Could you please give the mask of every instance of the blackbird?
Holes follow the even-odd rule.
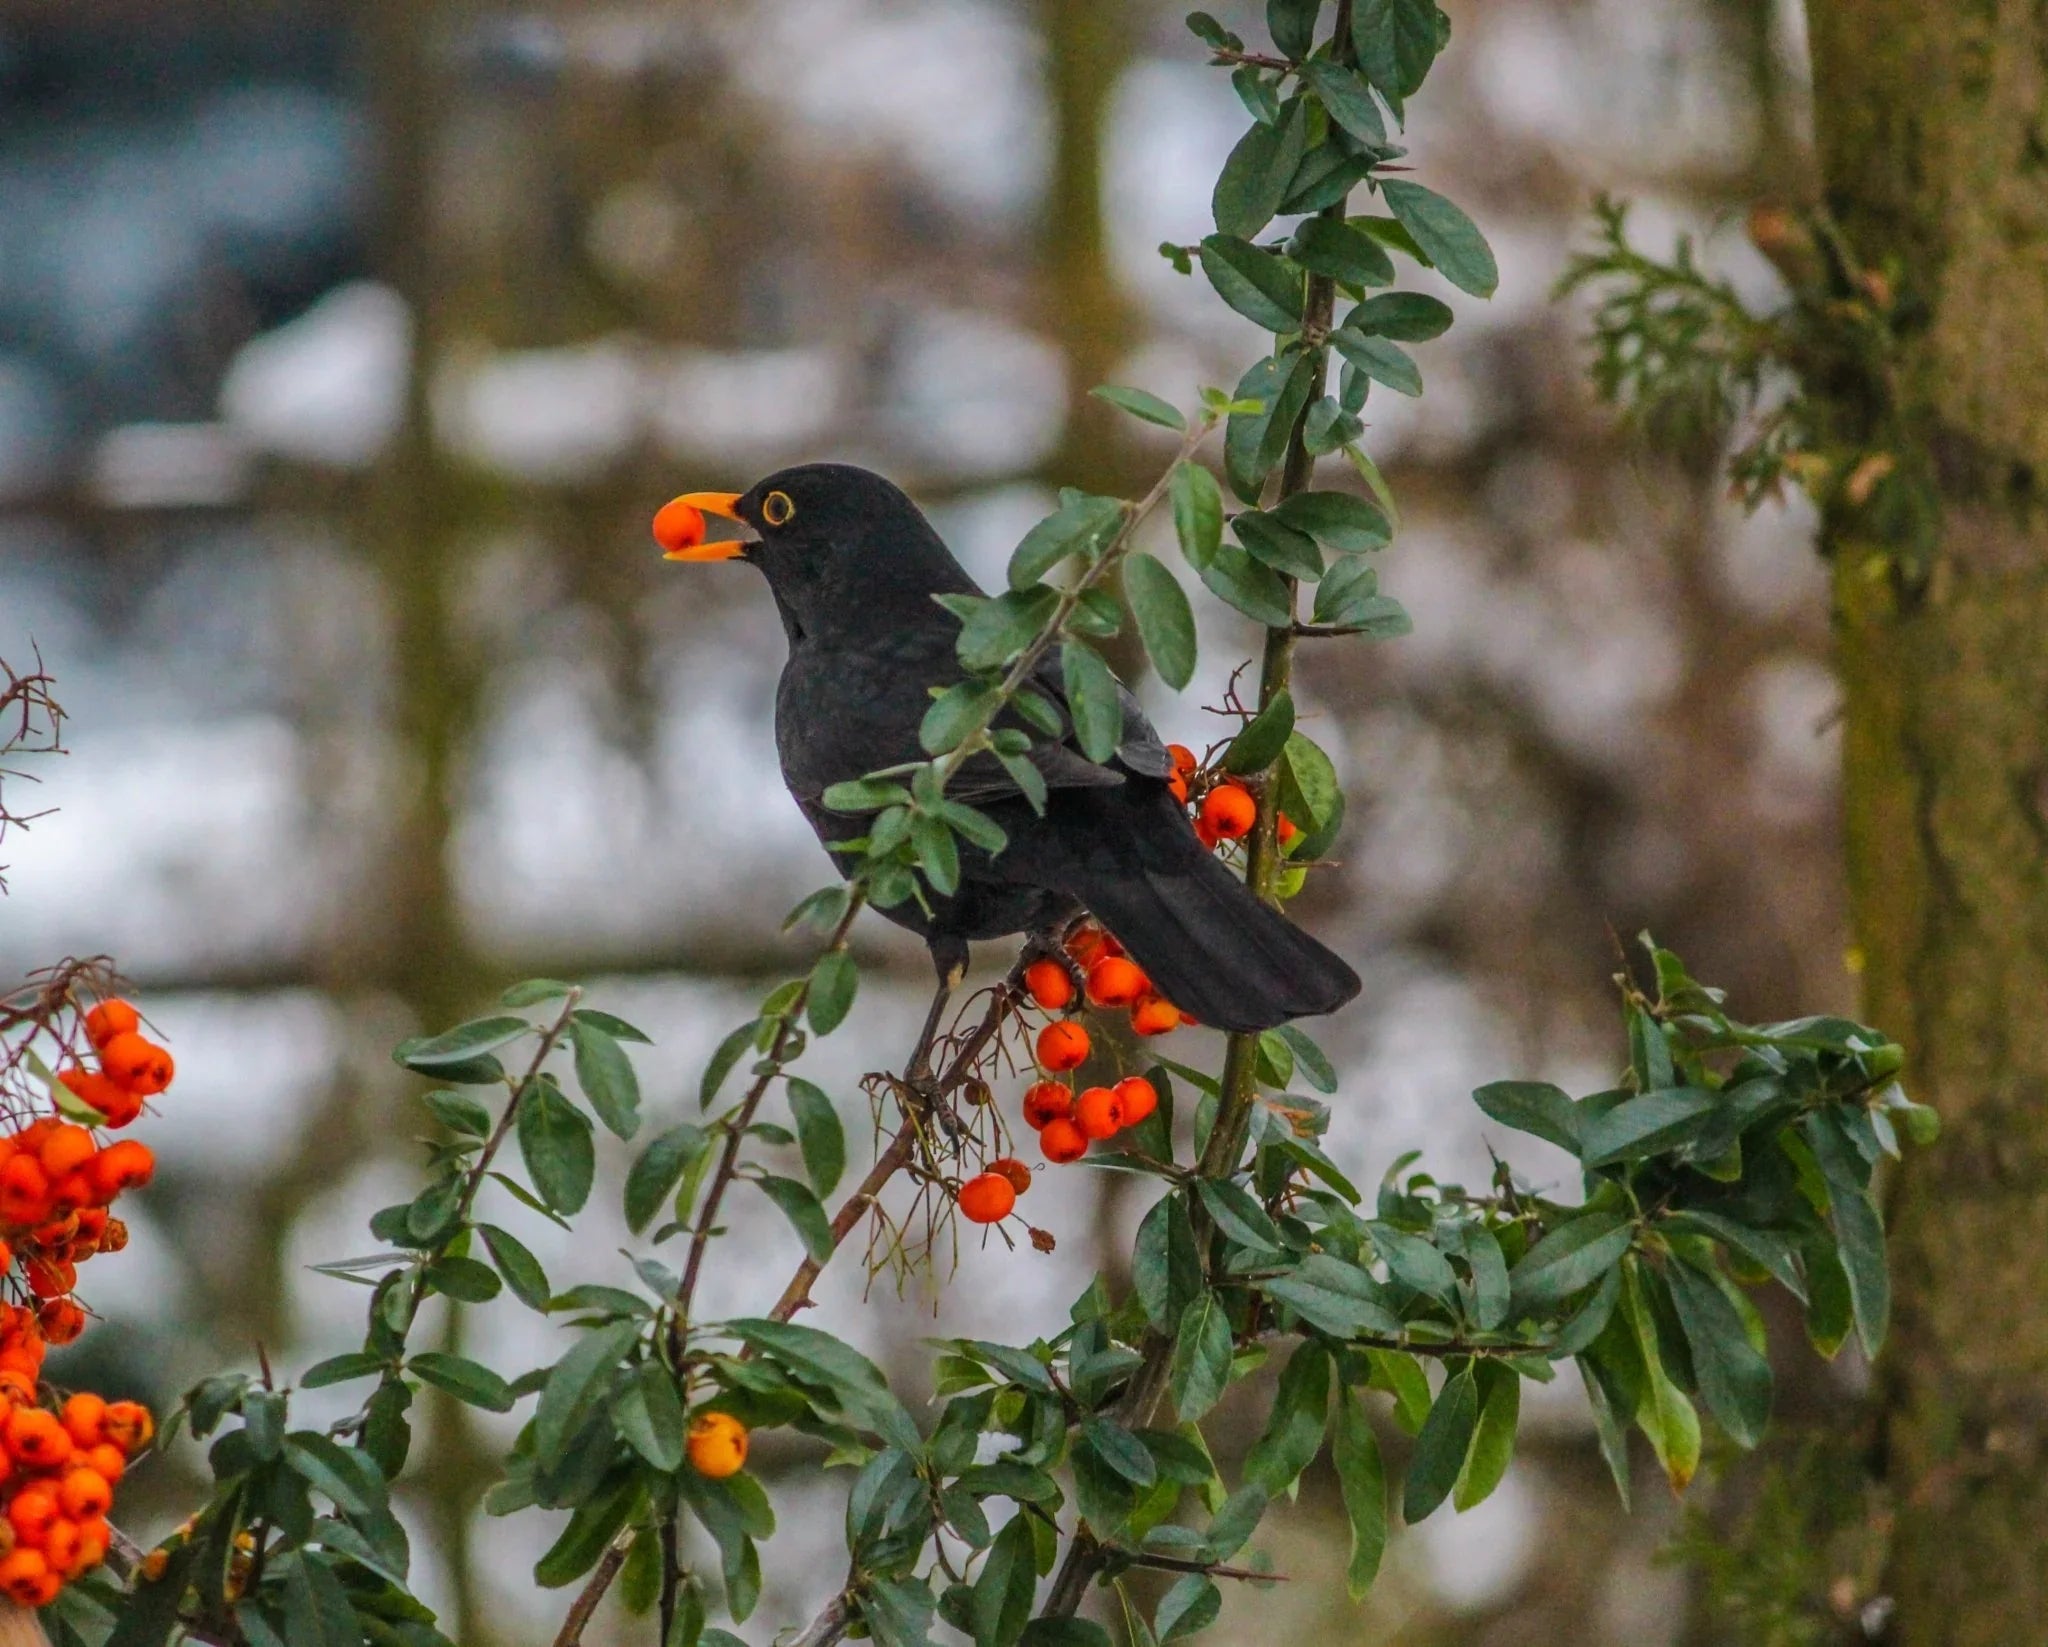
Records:
[[[1084,909],[1102,923],[1175,1006],[1202,1022],[1231,1031],[1262,1030],[1294,1018],[1331,1012],[1357,994],[1361,982],[1348,965],[1259,899],[1202,845],[1169,788],[1171,757],[1132,696],[1122,689],[1123,739],[1107,764],[1088,760],[1070,735],[1036,742],[1030,756],[1049,789],[1041,817],[992,755],[972,757],[949,781],[947,795],[981,809],[1003,827],[1008,844],[996,855],[962,842],[960,889],[950,898],[931,893],[929,914],[912,898],[883,912],[926,939],[942,982],[933,1017],[966,968],[968,942],[1022,933],[1044,937]],[[955,650],[960,624],[933,597],[982,594],[909,497],[885,478],[856,466],[820,463],[783,469],[741,494],[697,492],[675,500],[657,520],[656,536],[674,561],[745,559],[764,572],[787,634],[789,654],[777,688],[776,735],[783,776],[796,802],[824,844],[865,835],[872,816],[833,812],[822,803],[828,786],[924,756],[917,737],[932,689],[964,678]],[[693,509],[751,527],[751,538],[705,541]],[[1066,716],[1067,704],[1056,659],[1046,660],[1032,684]],[[850,855],[833,854],[845,873]]]

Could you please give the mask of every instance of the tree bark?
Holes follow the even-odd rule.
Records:
[[[1895,266],[1903,343],[1893,388],[1901,463],[1923,463],[1940,498],[1940,532],[1929,557],[1909,564],[1844,518],[1828,521],[1845,703],[1845,825],[1851,904],[1870,1017],[1908,1044],[1912,1089],[1942,1112],[1942,1140],[1909,1159],[1895,1181],[1889,1214],[1896,1280],[1895,1329],[1877,1377],[1884,1464],[1896,1514],[1887,1580],[1899,1647],[1981,1647],[2039,1638],[2048,1607],[2048,514],[2048,11],[2031,0],[1814,0],[1810,7],[1818,133],[1827,205],[1865,266]]]

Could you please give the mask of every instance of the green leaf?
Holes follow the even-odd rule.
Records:
[[[908,792],[899,784],[862,778],[833,784],[827,787],[821,801],[828,810],[853,814],[883,810],[909,800]]]
[[[619,1434],[654,1470],[669,1474],[682,1466],[685,1448],[685,1413],[672,1375],[657,1361],[644,1362],[613,1408],[613,1419]]]
[[[1392,1337],[1401,1335],[1404,1325],[1392,1311],[1380,1285],[1363,1270],[1330,1254],[1311,1254],[1290,1273],[1260,1281],[1257,1286],[1269,1296],[1292,1309],[1310,1325],[1341,1339],[1363,1332]]]
[[[373,1519],[389,1513],[388,1487],[374,1462],[364,1452],[343,1447],[319,1432],[301,1430],[286,1437],[283,1454],[290,1469],[347,1514]]]
[[[850,1416],[860,1420],[900,1446],[915,1452],[923,1444],[909,1416],[873,1363],[845,1343],[822,1330],[759,1318],[740,1318],[727,1322],[727,1330],[805,1381],[821,1384],[833,1391]]]
[[[1701,1132],[1713,1116],[1717,1100],[1712,1092],[1702,1088],[1673,1087],[1631,1098],[1584,1125],[1582,1158],[1588,1169],[1641,1159],[1676,1148]]]
[[[818,1199],[807,1186],[797,1180],[769,1175],[763,1175],[754,1181],[783,1212],[797,1231],[809,1256],[821,1264],[831,1257],[835,1246],[829,1219]]]
[[[830,1195],[843,1174],[846,1156],[844,1133],[837,1111],[830,1098],[812,1082],[794,1077],[788,1081],[788,1094],[807,1174],[820,1197]]]
[[[1464,291],[1483,298],[1492,296],[1498,284],[1498,269],[1491,249],[1472,220],[1452,202],[1419,184],[1399,179],[1384,179],[1379,186],[1390,210],[1445,278]]]
[[[1211,562],[1222,539],[1223,502],[1219,485],[1211,471],[1191,460],[1183,460],[1174,468],[1169,483],[1175,529],[1184,559],[1199,573]]]
[[[1386,1224],[1376,1222],[1369,1226],[1369,1234],[1394,1280],[1407,1287],[1448,1304],[1456,1298],[1458,1290],[1457,1278],[1447,1258],[1428,1240]]]
[[[652,1046],[652,1038],[632,1024],[610,1013],[594,1008],[579,1008],[571,1014],[572,1022],[586,1024],[617,1040]]]
[[[1220,234],[1246,240],[1260,232],[1279,209],[1304,152],[1307,126],[1307,106],[1294,98],[1274,123],[1255,122],[1232,149],[1219,174],[1212,193],[1212,212]]]
[[[1358,63],[1368,78],[1397,105],[1419,89],[1441,45],[1435,0],[1357,0],[1352,16],[1353,41]]]
[[[1187,597],[1170,570],[1154,557],[1143,552],[1130,554],[1123,563],[1124,589],[1147,652],[1163,681],[1176,690],[1185,688],[1193,676],[1197,655],[1194,619]]]
[[[1285,1249],[1280,1234],[1265,1210],[1243,1186],[1231,1181],[1197,1178],[1195,1187],[1211,1219],[1230,1240],[1253,1251],[1278,1254]]]
[[[1133,1256],[1133,1286],[1148,1320],[1159,1332],[1170,1330],[1202,1287],[1199,1253],[1185,1204],[1180,1195],[1169,1195],[1156,1202],[1139,1225]]]
[[[1100,385],[1090,390],[1090,394],[1144,421],[1177,431],[1185,431],[1186,419],[1179,410],[1159,397],[1141,389],[1111,385]]]
[[[1579,1152],[1580,1113],[1574,1101],[1560,1088],[1545,1082],[1499,1081],[1477,1088],[1471,1096],[1484,1114],[1503,1125],[1539,1137],[1575,1155]]]
[[[551,1288],[542,1266],[529,1250],[506,1230],[485,1223],[476,1227],[489,1254],[515,1295],[530,1308],[546,1312],[552,1295]]]
[[[1063,683],[1078,744],[1090,760],[1105,764],[1113,758],[1123,730],[1123,712],[1116,681],[1099,654],[1084,642],[1070,639],[1061,645]]]
[[[701,1110],[708,1108],[732,1070],[751,1047],[760,1026],[760,1019],[754,1019],[729,1032],[708,1062],[700,1084],[699,1101]]]
[[[1364,79],[1355,73],[1327,59],[1318,59],[1304,64],[1302,74],[1335,122],[1362,142],[1375,145],[1384,143],[1387,134],[1380,112]]]
[[[1124,521],[1125,505],[1119,499],[1081,494],[1032,527],[1012,553],[1007,575],[1011,591],[1029,591],[1062,560],[1078,554],[1092,561],[1114,537]],[[1100,388],[1095,393],[1105,399],[1112,397]],[[1115,391],[1135,395],[1140,391]]]
[[[573,1582],[597,1564],[606,1548],[629,1521],[643,1494],[639,1481],[626,1474],[607,1492],[577,1508],[553,1545],[542,1556],[534,1567],[535,1582],[543,1588],[558,1588]]]
[[[1232,1356],[1232,1334],[1225,1307],[1214,1293],[1204,1290],[1187,1307],[1179,1322],[1168,1379],[1176,1407],[1184,1421],[1196,1421],[1216,1403],[1228,1383]]]
[[[1555,1227],[1531,1248],[1511,1272],[1511,1318],[1521,1318],[1557,1303],[1597,1281],[1626,1255],[1634,1239],[1634,1227],[1621,1212],[1587,1212]]]
[[[631,1351],[641,1331],[637,1320],[611,1323],[589,1331],[556,1363],[543,1387],[534,1420],[535,1456],[544,1461],[556,1460],[577,1433],[612,1374]]]
[[[639,1127],[639,1085],[631,1061],[617,1040],[582,1013],[572,1019],[570,1031],[577,1082],[601,1120],[619,1139],[631,1139]]]
[[[822,954],[812,968],[806,1011],[812,1030],[820,1036],[828,1035],[845,1020],[857,992],[859,979],[857,964],[847,951],[840,949]]]
[[[1319,1452],[1326,1426],[1332,1362],[1325,1346],[1311,1340],[1298,1346],[1281,1375],[1265,1432],[1247,1455],[1242,1472],[1243,1480],[1261,1486],[1274,1497],[1288,1490]]]
[[[1199,571],[1205,585],[1229,605],[1267,628],[1287,629],[1294,621],[1292,598],[1287,585],[1278,576],[1234,545],[1226,544],[1217,550],[1212,561]]]
[[[973,1584],[970,1616],[975,1647],[1013,1647],[1029,1622],[1038,1577],[1030,1518],[1019,1513],[997,1535]]]
[[[443,1066],[461,1064],[504,1046],[524,1035],[533,1033],[533,1027],[524,1018],[497,1016],[467,1022],[437,1036],[424,1038],[416,1037],[400,1042],[394,1050],[394,1059],[407,1069],[430,1073]]]
[[[1463,1468],[1477,1423],[1478,1403],[1475,1372],[1470,1364],[1447,1380],[1417,1438],[1404,1489],[1403,1517],[1411,1527],[1436,1509],[1451,1492]]]
[[[1769,1230],[1755,1229],[1716,1213],[1690,1208],[1664,1218],[1661,1227],[1675,1232],[1698,1234],[1718,1242],[1765,1269],[1803,1303],[1808,1300],[1807,1282],[1800,1270],[1794,1248],[1787,1239]]]
[[[1383,337],[1402,342],[1429,341],[1443,334],[1453,324],[1453,311],[1440,300],[1425,294],[1407,292],[1389,292],[1370,297],[1355,307],[1344,319],[1343,328],[1358,333]]]
[[[1343,553],[1367,552],[1383,548],[1391,539],[1391,529],[1384,514],[1373,503],[1349,493],[1325,490],[1301,492],[1283,501],[1274,512],[1275,518],[1298,531],[1304,532],[1331,549]]]
[[[1696,1474],[1701,1454],[1701,1433],[1696,1410],[1665,1370],[1654,1321],[1633,1262],[1623,1270],[1623,1311],[1645,1369],[1645,1387],[1634,1417],[1650,1441],[1674,1489],[1682,1491]]]
[[[1801,1126],[1829,1190],[1829,1218],[1847,1279],[1858,1337],[1867,1355],[1875,1357],[1887,1334],[1890,1304],[1890,1285],[1885,1236],[1877,1209],[1865,1186],[1868,1168],[1861,1166],[1835,1112],[1823,1111],[1809,1116]]]
[[[934,700],[922,719],[919,729],[920,746],[927,755],[937,756],[949,753],[983,722],[994,704],[997,694],[977,680],[957,682]]]
[[[1176,1580],[1161,1599],[1154,1615],[1153,1627],[1156,1641],[1163,1647],[1198,1633],[1214,1622],[1221,1609],[1221,1593],[1215,1582],[1204,1573],[1188,1573]]]
[[[1021,1647],[1112,1647],[1111,1637],[1103,1627],[1091,1620],[1055,1617],[1034,1619],[1027,1625],[1020,1639]]]
[[[1158,1479],[1156,1463],[1142,1441],[1123,1425],[1102,1416],[1093,1416],[1083,1420],[1080,1435],[1102,1460],[1117,1474],[1141,1488],[1150,1488]]]
[[[445,1256],[429,1263],[423,1272],[425,1280],[431,1289],[463,1302],[486,1303],[496,1297],[503,1285],[496,1272],[482,1263],[465,1257]]]
[[[1288,785],[1306,809],[1308,817],[1295,820],[1305,826],[1321,830],[1337,816],[1342,802],[1342,793],[1330,758],[1306,734],[1291,730],[1282,751],[1283,769]]]
[[[477,1099],[457,1091],[441,1090],[423,1094],[423,1100],[438,1119],[453,1132],[469,1137],[486,1138],[492,1130],[493,1120],[489,1110]]]
[[[1421,395],[1423,387],[1421,374],[1411,357],[1397,345],[1384,339],[1342,329],[1331,334],[1331,343],[1349,362],[1368,377],[1401,394],[1412,397]]]
[[[1037,636],[1059,600],[1059,592],[1041,583],[1024,590],[1014,590],[974,606],[964,621],[956,649],[960,664],[972,674],[1000,669]]]
[[[1490,1230],[1478,1225],[1467,1225],[1463,1231],[1464,1254],[1471,1271],[1471,1312],[1475,1323],[1483,1330],[1496,1330],[1507,1321],[1511,1304],[1511,1287],[1504,1255],[1498,1237]]]
[[[1260,249],[1241,237],[1219,232],[1200,242],[1199,258],[1206,277],[1228,306],[1266,331],[1288,334],[1299,329],[1303,314],[1303,290],[1298,269],[1279,256]]]
[[[314,1389],[351,1381],[363,1377],[382,1373],[390,1363],[386,1357],[367,1352],[350,1352],[323,1360],[307,1370],[297,1381],[301,1389]]]
[[[549,1079],[537,1080],[520,1102],[516,1126],[521,1155],[537,1193],[548,1207],[563,1214],[575,1214],[586,1204],[595,1176],[595,1159],[592,1123],[566,1099]]]
[[[1338,626],[1370,639],[1396,638],[1412,632],[1412,620],[1398,601],[1377,593],[1377,577],[1374,568],[1362,558],[1353,557],[1340,560],[1319,584],[1313,608],[1314,621]]]
[[[455,1354],[429,1351],[414,1355],[407,1364],[408,1370],[425,1381],[448,1392],[466,1404],[501,1413],[511,1410],[514,1400],[510,1386],[500,1375],[477,1362]]]
[[[1263,771],[1280,757],[1294,728],[1295,712],[1291,694],[1283,687],[1235,736],[1221,758],[1224,769],[1235,774],[1246,775]]]
[[[1285,55],[1296,59],[1308,57],[1313,45],[1314,30],[1322,0],[1267,0],[1266,13],[1268,31],[1276,47]]]
[[[1479,1414],[1471,1445],[1453,1491],[1453,1508],[1461,1513],[1484,1501],[1497,1488],[1512,1458],[1519,1416],[1521,1377],[1499,1361],[1486,1361],[1477,1366]]]
[[[1285,576],[1311,581],[1321,577],[1324,569],[1322,555],[1313,538],[1260,511],[1245,511],[1233,518],[1231,525],[1237,540],[1254,558]]]
[[[1388,1535],[1385,1474],[1376,1436],[1358,1398],[1350,1390],[1339,1387],[1331,1452],[1351,1533],[1351,1548],[1346,1573],[1347,1591],[1354,1602],[1364,1599],[1377,1575]]]
[[[1756,1447],[1769,1420],[1773,1382],[1770,1367],[1749,1341],[1742,1318],[1717,1284],[1682,1260],[1666,1265],[1664,1275],[1690,1348],[1700,1394],[1729,1437],[1746,1449]]]
[[[1307,270],[1356,289],[1391,284],[1397,273],[1387,251],[1373,236],[1352,224],[1316,217],[1305,219],[1297,228],[1288,248],[1290,257]]]
[[[1315,373],[1310,355],[1304,351],[1284,357],[1263,359],[1248,370],[1235,392],[1235,403],[1257,403],[1258,411],[1231,411],[1225,433],[1225,478],[1234,493],[1246,504],[1257,504],[1265,476],[1280,461],[1291,432],[1314,387]]]
[[[683,1122],[654,1137],[638,1157],[629,1172],[624,1193],[624,1211],[629,1228],[636,1234],[642,1232],[658,1213],[682,1179],[689,1166],[710,1147],[710,1135],[702,1127]]]

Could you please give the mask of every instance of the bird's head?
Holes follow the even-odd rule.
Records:
[[[778,470],[743,493],[693,492],[675,498],[656,514],[652,532],[669,560],[692,562],[743,559],[760,566],[784,612],[800,616],[808,629],[829,617],[832,604],[850,601],[870,610],[897,594],[928,606],[932,594],[973,592],[974,586],[909,497],[885,477],[851,464],[815,463]],[[731,521],[746,530],[743,536],[710,538],[706,516]]]

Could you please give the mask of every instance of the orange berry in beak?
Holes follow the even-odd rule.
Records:
[[[653,538],[667,555],[702,544],[706,537],[706,523],[702,511],[679,497],[665,505],[655,514],[652,525]]]

